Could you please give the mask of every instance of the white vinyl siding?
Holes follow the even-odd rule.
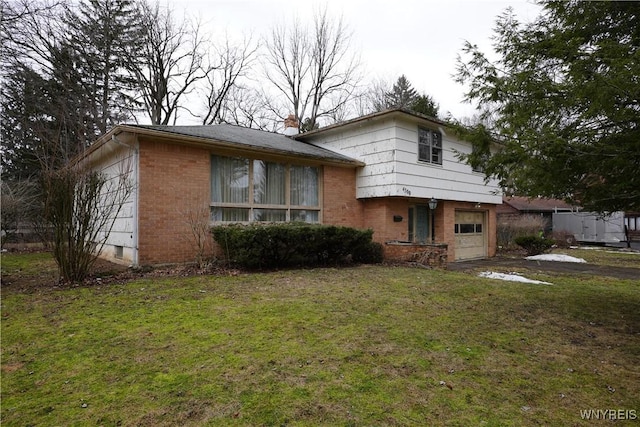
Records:
[[[124,264],[137,264],[137,234],[136,204],[138,183],[137,182],[137,174],[138,162],[136,149],[127,147],[123,144],[110,142],[99,149],[101,153],[99,163],[91,165],[93,169],[105,175],[109,181],[105,188],[114,188],[118,186],[116,180],[126,179],[131,190],[129,195],[122,205],[115,219],[102,249],[101,257]],[[108,230],[104,230],[98,237],[102,240]]]
[[[428,199],[434,197],[438,199],[480,203],[501,204],[500,189],[495,179],[485,183],[483,174],[472,171],[470,166],[457,158],[456,153],[471,153],[471,144],[457,139],[444,128],[430,123],[428,129],[442,133],[442,155],[441,164],[434,164],[418,160],[418,131],[420,127],[427,128],[420,119],[407,117],[384,117],[378,120],[352,126],[347,125],[332,133],[309,136],[306,140],[321,147],[352,157],[365,163],[365,167],[359,169],[357,177],[357,198],[398,196]]]

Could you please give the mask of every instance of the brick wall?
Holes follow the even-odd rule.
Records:
[[[353,168],[347,168],[331,166],[323,166],[323,223],[329,225],[345,226],[357,228],[363,228],[363,207],[361,202],[356,199],[356,170]]]
[[[363,227],[370,228],[374,230],[373,240],[382,243],[392,240],[404,241],[408,239],[408,212],[409,204],[408,200],[401,198],[373,198],[364,201],[364,220]],[[402,216],[401,222],[394,222],[394,216]]]
[[[384,245],[384,256],[386,260],[392,261],[416,263],[433,267],[446,268],[448,257],[448,249],[446,244],[418,244],[396,243],[388,243]]]
[[[195,260],[196,251],[191,236],[188,215],[200,211],[206,212],[210,202],[210,155],[206,150],[180,145],[141,139],[140,144],[139,197],[139,265],[178,262],[189,262]],[[208,221],[208,216],[204,220]]]
[[[408,207],[417,203],[427,204],[428,200],[421,201],[401,198],[379,198],[375,199],[368,199],[363,201],[363,227],[374,229],[374,240],[383,243],[391,241],[408,241]],[[440,200],[435,212],[435,243],[445,244],[448,260],[455,261],[455,236],[454,232],[455,216],[455,210],[479,211],[485,214],[486,227],[487,251],[488,256],[495,256],[496,248],[496,218],[495,205],[484,204],[477,208],[474,203]],[[394,215],[402,216],[402,221],[394,223]]]

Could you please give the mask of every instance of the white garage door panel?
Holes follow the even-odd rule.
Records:
[[[485,216],[483,212],[460,211],[456,211],[455,216],[455,259],[460,260],[486,257],[486,253],[485,232],[486,228],[484,220]]]

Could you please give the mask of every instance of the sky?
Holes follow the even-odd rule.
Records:
[[[189,15],[201,18],[207,30],[215,34],[227,34],[230,38],[239,40],[248,35],[260,40],[276,24],[286,24],[296,18],[303,22],[312,22],[313,11],[326,6],[330,16],[341,16],[352,32],[351,48],[359,54],[366,79],[383,79],[393,82],[403,73],[417,91],[431,95],[439,104],[442,117],[450,113],[457,119],[474,115],[473,107],[463,102],[464,87],[453,80],[457,59],[465,40],[478,45],[484,53],[492,53],[491,37],[496,18],[510,6],[522,22],[529,22],[535,19],[541,9],[530,0],[398,0],[392,1],[370,0],[194,0],[165,0],[175,12],[184,11]]]

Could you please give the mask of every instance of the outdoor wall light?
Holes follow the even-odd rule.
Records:
[[[432,239],[431,240],[433,244],[435,240],[435,209],[437,208],[438,200],[432,197],[432,198],[428,203],[429,208],[431,212],[431,223],[432,227],[431,234]]]
[[[401,215],[394,215],[393,218],[393,222],[402,222],[403,218]]]

